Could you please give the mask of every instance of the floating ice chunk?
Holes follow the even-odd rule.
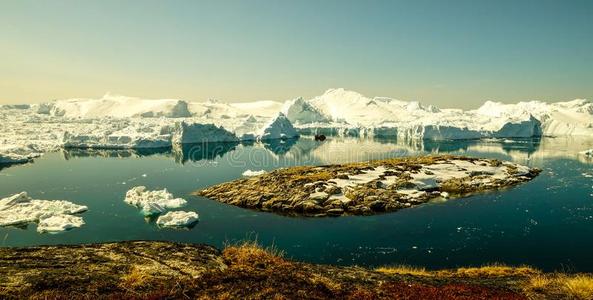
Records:
[[[82,218],[70,215],[83,212],[89,209],[85,206],[79,205],[63,200],[35,200],[28,196],[27,192],[22,192],[0,200],[0,226],[16,225],[39,222],[38,232],[50,232],[63,231],[71,228],[83,226],[84,222]]]
[[[186,205],[187,201],[181,198],[174,198],[172,194],[167,191],[167,189],[150,191],[144,186],[137,186],[129,190],[126,194],[124,201],[129,204],[141,208],[144,215],[152,215],[162,213],[167,209],[180,207]]]
[[[446,199],[450,197],[449,193],[447,192],[442,192],[440,193],[441,197]]]
[[[156,222],[157,225],[167,227],[185,227],[190,226],[195,223],[199,220],[199,216],[196,212],[176,211],[171,211],[159,217]]]
[[[37,231],[41,233],[54,233],[68,230],[74,228],[78,228],[85,224],[84,220],[78,216],[61,214],[59,215],[53,215],[47,218],[40,219],[39,223],[37,227]]]
[[[257,176],[265,174],[267,172],[264,170],[253,171],[249,169],[242,173],[243,176],[247,176],[249,177],[253,176]]]

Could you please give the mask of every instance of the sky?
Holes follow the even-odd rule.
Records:
[[[329,88],[346,88],[370,96],[384,96],[446,107],[473,108],[488,100],[510,103],[525,100],[562,101],[578,98],[593,99],[593,0],[554,1],[484,0],[459,1],[333,0],[312,1],[256,0],[232,1],[133,1],[62,1],[0,0],[0,104],[40,102],[63,98],[85,97],[98,98],[107,92],[146,98],[176,98],[200,102],[212,98],[222,101],[285,100],[301,96],[308,98],[321,94]]]

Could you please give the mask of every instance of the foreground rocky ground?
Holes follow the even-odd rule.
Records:
[[[390,159],[338,165],[318,166],[303,166],[279,169],[262,175],[237,180],[196,191],[195,194],[242,207],[291,215],[320,216],[367,215],[397,210],[421,204],[435,198],[459,197],[490,190],[500,190],[532,179],[538,175],[541,170],[498,160],[446,155],[436,155]]]
[[[357,267],[340,267],[302,263],[283,258],[282,253],[269,249],[264,249],[252,243],[230,246],[221,251],[209,246],[158,242],[137,241],[91,245],[0,249],[0,298],[71,299],[249,299],[589,299],[593,296],[593,277],[586,275],[545,274],[528,267],[513,268],[504,266],[492,266],[435,271],[406,267],[386,267],[373,270]]]

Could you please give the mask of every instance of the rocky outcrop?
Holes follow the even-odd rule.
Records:
[[[277,170],[254,177],[240,179],[199,190],[195,194],[236,206],[291,215],[317,216],[368,215],[392,211],[421,204],[435,198],[461,197],[480,192],[500,189],[533,179],[540,170],[498,160],[442,155],[391,159],[341,165],[292,167]]]

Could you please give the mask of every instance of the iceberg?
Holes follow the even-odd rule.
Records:
[[[263,141],[267,140],[280,139],[289,139],[298,138],[299,135],[288,119],[284,114],[280,112],[277,116],[268,123],[260,130],[259,139]]]
[[[133,206],[140,208],[142,213],[147,216],[163,213],[167,209],[183,207],[188,202],[184,199],[180,198],[174,198],[172,194],[167,191],[167,189],[150,191],[144,186],[135,186],[126,193],[124,201],[125,202]]]
[[[368,137],[393,137],[404,140],[452,140],[494,138],[521,138],[545,136],[593,136],[593,102],[582,99],[552,103],[532,101],[509,104],[487,100],[480,108],[469,110],[442,108],[423,104],[417,101],[406,101],[383,97],[367,97],[359,93],[339,88],[326,90],[322,95],[308,99],[300,97],[283,102],[263,101],[236,103],[227,103],[211,100],[203,102],[190,102],[178,99],[145,99],[107,94],[99,99],[64,99],[40,104],[0,106],[0,164],[27,162],[43,153],[63,148],[126,149],[170,148],[176,144],[210,142],[260,141],[295,138],[301,135],[312,135]]]
[[[187,117],[191,116],[186,101],[174,99],[164,99],[154,100],[108,94],[99,99],[74,99],[58,100],[53,102],[41,104],[37,107],[38,113],[48,114],[52,116],[81,118],[112,117],[122,118],[139,117],[165,117],[174,118]]]
[[[196,223],[199,219],[199,215],[195,212],[177,211],[172,211],[158,217],[156,224],[163,227],[189,227]]]
[[[210,142],[238,142],[239,140],[234,134],[221,127],[211,124],[189,123],[182,121],[175,124],[175,128],[172,140],[173,144],[199,143]]]
[[[41,233],[46,232],[53,232],[64,231],[72,228],[81,227],[84,223],[83,218],[72,215],[81,213],[89,209],[85,206],[79,205],[63,200],[38,200],[32,199],[25,191],[0,200],[0,226],[4,226],[19,225],[31,223],[38,223],[37,231]]]

